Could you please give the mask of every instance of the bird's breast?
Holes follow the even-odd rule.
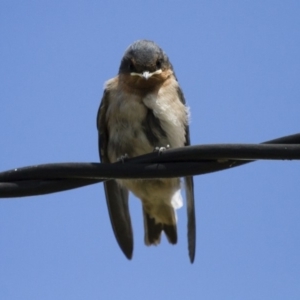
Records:
[[[153,151],[153,148],[146,136],[142,125],[147,115],[147,108],[143,103],[141,98],[135,95],[122,93],[121,92],[112,94],[111,96],[106,115],[109,135],[108,146],[108,155],[111,162],[115,162],[119,157],[126,154],[130,157],[141,155]]]
[[[111,162],[115,162],[119,157],[126,154],[130,157],[132,157],[148,153],[153,151],[154,147],[166,147],[168,144],[171,147],[179,147],[184,145],[185,141],[185,127],[187,123],[187,116],[186,107],[181,102],[175,89],[169,90],[166,88],[153,93],[143,94],[125,93],[119,90],[111,91],[108,108],[106,115],[109,136],[108,145],[108,155]]]

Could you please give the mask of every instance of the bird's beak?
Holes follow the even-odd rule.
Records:
[[[142,77],[146,79],[146,80],[151,77],[151,73],[149,71],[145,71],[144,73],[143,71]]]
[[[162,72],[162,70],[160,69],[158,70],[157,70],[151,73],[152,72],[146,71],[145,71],[142,73],[131,72],[130,75],[133,76],[137,76],[142,77],[142,78],[147,80],[154,75],[159,74],[163,73]]]

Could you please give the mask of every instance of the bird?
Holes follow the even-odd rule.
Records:
[[[103,96],[97,113],[98,146],[101,163],[114,163],[122,160],[125,164],[127,158],[131,158],[156,151],[160,153],[165,150],[190,145],[189,124],[189,111],[181,88],[175,75],[173,67],[167,55],[155,42],[148,40],[137,40],[128,47],[125,52],[120,64],[118,75],[105,83]],[[176,210],[182,206],[181,185],[180,178],[155,179],[121,179],[104,181],[104,189],[111,223],[117,241],[122,251],[128,259],[132,259],[133,249],[133,234],[128,204],[129,191],[141,200],[144,220],[145,235],[144,240],[146,245],[159,245],[163,231],[170,244],[177,244],[177,221]],[[187,175],[184,179],[186,194],[188,225],[188,247],[190,262],[194,263],[196,242],[195,207],[193,177]]]

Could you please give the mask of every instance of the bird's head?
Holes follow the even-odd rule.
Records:
[[[167,56],[163,51],[158,45],[151,41],[145,40],[138,40],[128,47],[122,59],[121,64],[119,70],[119,74],[127,84],[134,88],[141,89],[146,88],[153,87],[162,83],[169,77],[173,74],[172,66]]]

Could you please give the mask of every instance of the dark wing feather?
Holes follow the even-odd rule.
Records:
[[[189,256],[191,263],[193,263],[195,258],[196,240],[196,222],[195,211],[194,190],[193,177],[191,176],[186,176],[188,177],[184,177],[185,188],[186,192],[187,205],[188,231],[188,244]],[[187,124],[186,129],[186,141],[185,146],[189,146],[190,144],[190,140],[189,127]],[[181,101],[181,102],[185,104],[185,99],[182,91],[179,87],[178,90],[178,94]]]
[[[129,212],[128,201],[128,191],[126,188],[122,187],[114,180],[104,181],[104,186],[106,198],[107,205],[113,230],[117,241],[121,249],[127,258],[130,259],[132,258],[133,248],[133,235],[130,216]],[[99,149],[99,153],[101,162],[105,163],[109,163],[109,159],[107,154],[108,134],[106,123],[106,114],[108,103],[109,92],[104,90],[104,94],[98,111],[97,120],[98,135]]]

